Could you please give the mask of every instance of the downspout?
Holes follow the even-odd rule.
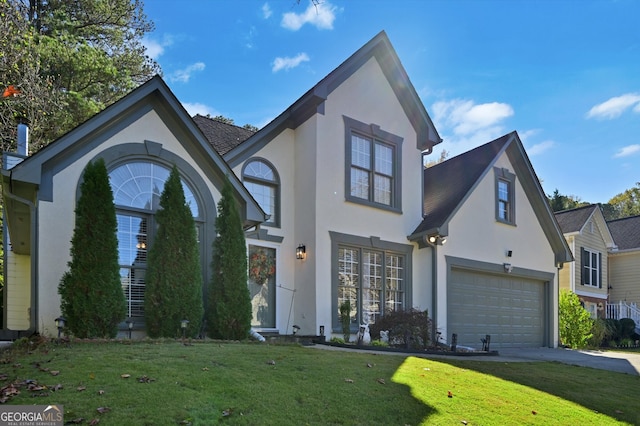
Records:
[[[3,194],[8,198],[29,206],[31,215],[31,224],[32,230],[30,240],[31,238],[31,298],[30,305],[31,303],[30,316],[30,328],[22,331],[26,331],[29,335],[36,332],[36,327],[38,310],[37,299],[37,294],[38,290],[35,284],[37,271],[36,265],[37,251],[35,246],[37,229],[36,208],[35,204],[29,200],[16,195],[10,192]]]
[[[437,309],[438,283],[437,276],[437,244],[434,244],[431,246],[432,250],[432,319],[432,340],[437,337],[437,329],[438,331],[437,322],[438,314]],[[437,338],[436,345],[439,343]]]

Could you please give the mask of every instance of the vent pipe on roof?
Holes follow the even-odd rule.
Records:
[[[19,123],[17,130],[17,154],[24,156],[28,156],[28,149],[29,129],[27,125],[23,123]]]

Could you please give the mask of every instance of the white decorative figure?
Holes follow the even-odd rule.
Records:
[[[389,331],[387,330],[381,330],[380,333],[380,338],[381,342],[385,343],[389,343]]]

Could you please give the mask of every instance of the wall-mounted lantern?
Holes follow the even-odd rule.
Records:
[[[304,260],[306,257],[306,249],[305,245],[301,244],[300,243],[296,249],[296,259],[300,260]]]

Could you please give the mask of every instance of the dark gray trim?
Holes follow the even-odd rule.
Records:
[[[505,168],[493,167],[495,182],[494,188],[495,190],[495,217],[497,222],[506,224],[516,226],[516,199],[515,195],[516,175]],[[509,219],[507,220],[500,218],[499,213],[499,183],[502,181],[508,183],[508,210],[507,212]]]
[[[343,115],[345,135],[345,171],[344,175],[345,181],[345,200],[351,202],[390,211],[397,213],[402,213],[402,160],[403,138],[383,130],[377,124],[367,124]],[[391,204],[390,206],[373,201],[374,182],[372,174],[371,178],[369,199],[365,200],[351,195],[351,187],[350,185],[352,156],[352,134],[359,134],[370,139],[374,142],[380,142],[393,148],[393,178]],[[374,159],[375,146],[372,146],[372,159]],[[374,174],[374,166],[372,163],[370,172]]]
[[[356,247],[363,249],[374,249],[389,253],[398,254],[404,256],[405,262],[405,274],[404,278],[405,292],[405,297],[404,304],[405,308],[410,308],[413,306],[412,293],[413,284],[412,279],[413,266],[412,261],[413,245],[397,243],[383,240],[375,236],[367,237],[363,237],[331,231],[329,231],[331,242],[331,290],[332,328],[333,332],[341,333],[342,331],[338,315],[339,310],[337,305],[338,295],[338,250],[340,245]],[[358,305],[358,321],[360,321],[361,307]],[[355,327],[352,331],[356,331]]]
[[[248,239],[252,239],[271,242],[278,243],[282,243],[285,237],[268,234],[268,230],[260,228],[245,232],[245,237]]]
[[[275,222],[271,217],[260,226],[269,226],[277,228],[281,228],[281,180],[277,169],[272,162],[262,157],[250,157],[243,165],[241,171],[241,179],[243,183],[247,180],[263,184],[267,186],[275,186],[275,206],[276,211],[275,218]],[[267,180],[251,176],[246,178],[245,174],[245,170],[248,165],[255,161],[264,162],[269,167],[270,167],[274,175],[274,181]]]
[[[555,315],[553,315],[554,299],[553,285],[554,283],[554,273],[518,267],[513,267],[512,273],[506,273],[503,264],[498,264],[456,257],[446,255],[445,259],[447,267],[447,288],[449,285],[453,268],[495,274],[505,276],[513,276],[522,278],[526,278],[542,282],[544,286],[544,303],[543,312],[545,319],[543,334],[543,344],[549,347],[554,347],[554,323]],[[447,316],[447,323],[449,320],[449,313]],[[447,306],[449,305],[449,301],[447,301]]]

